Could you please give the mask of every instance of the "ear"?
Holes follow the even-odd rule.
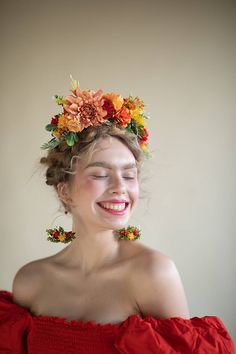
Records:
[[[70,205],[72,201],[68,184],[64,182],[61,182],[57,184],[57,190],[59,198],[60,199],[65,203],[65,204]]]

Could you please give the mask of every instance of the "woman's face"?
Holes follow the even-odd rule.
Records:
[[[75,175],[70,186],[70,196],[72,200],[71,210],[73,217],[88,226],[89,228],[94,227],[101,230],[106,229],[117,229],[125,226],[137,202],[139,194],[139,187],[137,170],[135,158],[132,153],[122,142],[115,138],[103,139],[98,142],[91,159],[88,163],[84,164],[79,162]]]

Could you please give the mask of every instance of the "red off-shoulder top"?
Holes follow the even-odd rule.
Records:
[[[68,321],[64,318],[48,316],[37,316],[13,302],[12,292],[0,291],[0,354],[93,354],[97,353],[106,354],[120,353],[125,354],[192,354],[211,354],[215,353],[226,354],[234,354],[234,344],[222,321],[215,316],[195,317],[188,319],[177,317],[165,319],[156,319],[151,316],[142,317],[136,314],[130,316],[120,324],[101,324],[91,321],[86,322],[74,320]]]

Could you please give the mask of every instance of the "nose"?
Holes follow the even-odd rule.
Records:
[[[125,192],[125,186],[124,182],[122,178],[118,176],[117,176],[113,178],[111,184],[109,188],[109,193],[114,194],[114,193],[119,194],[124,194]]]

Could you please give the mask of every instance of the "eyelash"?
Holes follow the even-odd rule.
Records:
[[[93,175],[94,178],[99,179],[105,178],[109,176],[99,176]],[[129,180],[133,180],[135,178],[133,177],[122,177]]]

